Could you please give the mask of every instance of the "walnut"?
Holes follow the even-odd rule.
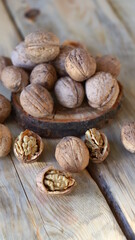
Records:
[[[31,84],[24,88],[25,89],[21,92],[20,97],[20,102],[24,110],[29,114],[34,117],[38,118],[42,118],[52,114],[53,110],[53,104],[54,106],[53,100],[50,93],[49,93],[47,89],[46,89],[40,85],[36,84]]]
[[[64,78],[60,78],[56,83],[54,89],[56,97],[59,103],[63,106],[69,108],[73,108],[78,107],[82,104],[84,97],[84,91],[83,87],[80,83],[73,80],[69,77],[62,77]]]
[[[53,166],[47,166],[49,167],[45,167],[37,176],[37,185],[40,192],[52,195],[58,195],[65,194],[71,192],[73,188],[76,184],[75,180],[72,177],[69,173],[60,171],[56,169],[55,170]]]
[[[4,68],[1,75],[1,80],[4,86],[8,89],[13,92],[18,92],[22,91],[23,88],[27,85],[28,85],[28,75],[23,69],[15,67],[16,66],[8,66]]]
[[[57,75],[54,67],[50,64],[43,63],[45,64],[40,64],[35,67],[31,73],[30,78],[30,82],[32,83],[39,84],[46,88],[46,89],[51,90],[53,87],[57,79]]]
[[[56,147],[55,154],[56,159],[61,167],[66,171],[73,172],[77,172],[81,171],[86,168],[89,162],[89,152],[87,147],[84,142],[80,139],[76,137],[68,136],[70,137],[65,137],[58,143]]]
[[[96,71],[99,72],[99,71],[103,72],[107,72],[111,74],[116,78],[119,75],[120,71],[120,64],[119,60],[115,57],[110,55],[103,55],[105,56],[97,57],[96,56],[96,61],[97,67]]]
[[[61,44],[64,46],[69,46],[75,48],[81,48],[86,49],[85,45],[84,45],[81,43],[76,41],[66,40]]]
[[[11,62],[11,61],[8,57],[0,56],[0,77],[1,79],[1,74],[3,69],[8,66],[13,64]]]
[[[121,131],[121,139],[124,146],[129,152],[134,153],[135,153],[135,121],[131,122],[130,122],[123,125]]]
[[[90,160],[94,163],[100,163],[104,161],[107,157],[109,153],[110,149],[109,145],[108,140],[104,133],[101,132],[94,128],[87,130],[85,134],[85,142],[89,150],[90,154]]]
[[[17,45],[15,49],[12,51],[11,55],[11,59],[14,66],[27,69],[30,70],[34,68],[36,64],[30,60],[28,58],[26,55],[25,45],[24,42],[21,42],[21,43]]]
[[[43,150],[44,146],[43,142],[40,136],[33,132],[29,130],[25,130],[24,132],[21,132],[19,136],[15,139],[14,146],[14,153],[17,159],[24,163],[30,163],[34,162],[38,159],[41,154]]]
[[[92,77],[86,81],[85,87],[86,91],[86,95],[88,100],[89,105],[94,108],[97,108],[102,110],[106,110],[112,107],[116,101],[118,97],[119,93],[119,86],[117,81],[110,73],[98,72]]]
[[[31,33],[25,37],[25,41],[26,53],[27,56],[32,62],[37,63],[47,62],[55,59],[58,54],[59,54],[60,48],[59,43],[59,39],[52,33],[48,32],[48,33],[38,31],[36,32]]]
[[[4,157],[8,155],[11,149],[12,141],[12,136],[10,130],[5,125],[1,124],[0,125],[0,157]]]
[[[3,123],[7,118],[10,114],[11,112],[11,106],[10,102],[6,97],[1,94],[0,95],[0,123]]]
[[[65,61],[65,66],[66,70],[69,75],[73,80],[81,82],[87,79],[93,75],[95,73],[96,69],[96,64],[95,59],[91,56],[90,55],[85,49],[79,48],[75,48],[70,52]]]

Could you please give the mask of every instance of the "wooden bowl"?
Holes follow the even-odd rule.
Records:
[[[101,111],[93,109],[88,105],[86,100],[81,106],[81,107],[74,109],[68,109],[59,105],[55,105],[55,112],[51,117],[45,118],[36,118],[31,116],[24,111],[20,104],[19,98],[19,94],[12,93],[12,112],[15,119],[18,123],[20,125],[25,129],[29,129],[39,134],[40,136],[48,138],[57,138],[71,135],[74,136],[79,136],[84,134],[86,130],[93,127],[100,128],[111,119],[116,115],[116,113],[120,107],[123,94],[123,89],[121,84],[119,82],[120,91],[119,95],[115,103],[112,108],[107,110],[108,111]]]

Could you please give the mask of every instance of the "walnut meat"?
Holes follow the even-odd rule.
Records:
[[[11,55],[11,59],[14,66],[27,69],[30,70],[34,68],[36,64],[30,60],[28,58],[26,55],[25,45],[24,42],[21,42],[21,43],[17,45],[15,49],[12,51]]]
[[[10,102],[6,97],[1,94],[0,95],[0,123],[2,123],[7,119],[11,112],[11,106]]]
[[[46,89],[51,90],[53,87],[57,79],[57,75],[54,67],[50,64],[40,64],[36,66],[31,73],[30,78],[30,82],[32,83],[39,84],[46,88]]]
[[[14,153],[17,159],[24,163],[30,163],[34,162],[38,159],[41,154],[43,150],[44,146],[43,142],[40,136],[33,132],[29,130],[25,130],[25,131],[20,133],[20,134],[16,139],[14,143]]]
[[[94,108],[97,108],[102,110],[106,110],[112,107],[116,101],[118,97],[119,93],[119,86],[117,80],[109,73],[108,73],[101,72],[97,73],[92,77],[86,81],[85,87],[86,91],[86,95],[88,100],[89,105]]]
[[[50,93],[49,94],[48,90],[41,86],[37,84],[30,84],[21,92],[20,97],[20,101],[21,105],[26,112],[32,116],[38,118],[43,118],[47,116],[52,114],[53,110],[53,104],[54,106],[53,100]]]
[[[61,78],[56,82],[54,90],[55,92],[56,97],[59,103],[63,106],[69,108],[73,108],[78,107],[82,104],[84,97],[84,91],[83,87],[80,83],[73,80],[69,77],[65,77]]]
[[[59,54],[60,48],[59,43],[59,39],[52,33],[48,32],[48,33],[38,31],[36,32],[31,33],[25,37],[25,42],[26,54],[27,56],[32,62],[37,63],[47,62],[55,59],[58,54]]]
[[[69,173],[67,173],[60,171],[56,169],[55,170],[53,166],[47,166],[49,167],[45,167],[37,176],[37,178],[36,180],[38,188],[40,192],[52,195],[58,195],[65,194],[71,192],[73,188],[76,184],[75,180],[72,177]]]
[[[134,153],[135,153],[135,122],[131,122],[127,123],[122,126],[121,133],[121,139],[124,146],[129,152]]]
[[[58,143],[56,147],[55,154],[56,159],[61,167],[66,171],[71,172],[77,172],[81,171],[86,168],[89,162],[89,152],[87,147],[84,142],[80,139],[76,137],[68,136],[70,137],[65,137]]]
[[[1,80],[4,86],[8,89],[13,92],[20,92],[24,87],[28,85],[28,75],[23,69],[15,67],[16,66],[8,66],[4,68],[1,75]]]
[[[1,79],[1,74],[3,69],[8,66],[13,64],[11,62],[11,61],[8,57],[0,56],[0,77]]]
[[[105,56],[97,57],[96,56],[96,61],[97,67],[96,71],[99,72],[99,71],[103,72],[107,72],[111,74],[116,78],[120,73],[120,64],[119,60],[115,57],[110,55],[103,55]]]
[[[0,157],[4,157],[8,155],[11,149],[12,141],[12,136],[10,130],[5,125],[1,124],[0,125]]]
[[[89,150],[90,154],[90,160],[94,163],[100,163],[104,161],[107,157],[109,153],[110,149],[109,145],[108,140],[104,133],[101,132],[94,128],[87,130],[85,134],[85,142]]]
[[[66,70],[69,75],[73,80],[81,82],[87,79],[93,75],[95,73],[96,69],[96,64],[95,59],[91,56],[90,55],[85,49],[79,48],[75,48],[70,52],[65,61],[65,66]]]

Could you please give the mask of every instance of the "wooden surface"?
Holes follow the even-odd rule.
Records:
[[[90,164],[88,169],[92,176],[98,184],[99,189],[86,170],[75,176],[78,181],[78,186],[71,195],[60,198],[52,198],[39,195],[35,187],[35,177],[37,173],[45,164],[43,160],[45,159],[48,164],[54,162],[54,151],[57,140],[45,140],[45,151],[43,156],[41,162],[30,165],[21,165],[15,158],[13,154],[5,159],[1,159],[0,164],[0,210],[0,239],[69,239],[89,240],[94,239],[125,239],[122,230],[128,239],[135,239],[135,155],[128,153],[123,147],[120,140],[120,127],[126,120],[135,120],[135,51],[134,14],[135,4],[133,0],[125,1],[127,0],[87,0],[83,1],[79,0],[66,1],[60,0],[41,0],[37,1],[31,0],[28,1],[6,0],[0,2],[0,54],[4,54],[9,55],[12,49],[20,39],[28,33],[39,28],[52,31],[58,35],[62,41],[67,39],[79,40],[86,44],[93,55],[111,53],[118,56],[122,64],[122,70],[119,79],[124,86],[124,92],[125,98],[121,110],[117,116],[117,118],[103,129],[107,135],[110,142],[111,150],[110,156],[104,163],[97,165]],[[22,130],[14,124],[10,119],[7,124],[11,128],[14,137]],[[41,13],[31,19],[28,19],[30,8],[38,9]],[[9,92],[1,86],[0,91],[9,97]],[[7,9],[4,8],[3,2]],[[103,196],[105,196],[107,203]]]

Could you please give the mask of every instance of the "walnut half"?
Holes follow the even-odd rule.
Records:
[[[72,177],[69,173],[60,171],[56,169],[55,170],[53,166],[47,166],[49,167],[45,167],[37,176],[37,185],[40,192],[43,192],[47,194],[54,195],[58,195],[62,194],[69,193],[76,184],[75,180]]]

